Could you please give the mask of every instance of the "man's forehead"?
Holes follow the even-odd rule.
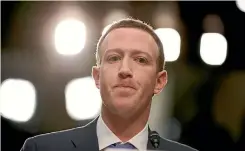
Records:
[[[126,39],[139,44],[139,46],[143,46],[145,45],[148,47],[152,47],[152,49],[154,49],[158,50],[158,47],[153,37],[148,32],[143,30],[143,29],[124,27],[120,28],[114,29],[111,31],[110,31],[104,39],[101,45],[101,50],[104,51],[109,48],[107,47],[110,46],[114,46],[118,44],[123,46],[124,45],[123,41]],[[127,47],[126,45],[125,47]]]

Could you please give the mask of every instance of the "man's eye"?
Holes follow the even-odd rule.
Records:
[[[117,61],[121,59],[119,56],[112,56],[108,58],[108,61],[113,62]]]
[[[139,57],[135,59],[136,61],[142,64],[144,64],[148,63],[148,60],[146,58],[142,57]]]

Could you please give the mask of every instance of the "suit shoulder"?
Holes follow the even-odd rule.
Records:
[[[87,135],[88,137],[90,135],[92,131],[90,130],[94,130],[94,126],[90,126],[86,125],[85,126],[79,127],[74,128],[60,131],[53,132],[37,135],[33,137],[27,138],[25,141],[21,151],[29,151],[44,150],[48,151],[59,150],[70,150],[68,149],[77,145],[74,144],[79,137],[79,142],[87,139]]]
[[[166,147],[167,145],[168,147],[166,148],[169,148],[169,150],[184,151],[199,151],[187,145],[174,141],[164,138],[161,137],[161,145],[159,146],[163,146],[162,145]]]
[[[27,138],[24,143],[20,151],[35,151],[37,148],[36,144],[33,138],[31,137],[29,138]]]
[[[35,141],[39,141],[38,142],[43,140],[47,141],[48,140],[56,140],[56,139],[60,140],[69,138],[74,135],[75,135],[78,130],[82,130],[82,128],[75,128],[71,129],[64,130],[53,132],[43,134],[37,135],[31,138],[35,140]]]
[[[75,137],[77,134],[82,132],[83,134],[83,128],[74,128],[72,129],[64,130],[55,132],[47,133],[34,136],[27,139],[26,138],[25,144],[29,146],[32,146],[33,149],[35,147],[55,145],[60,144],[64,145],[70,142],[71,138]]]

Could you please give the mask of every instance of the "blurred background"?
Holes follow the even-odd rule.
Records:
[[[101,103],[100,95],[91,78],[91,69],[95,64],[95,55],[96,44],[103,31],[109,23],[122,18],[129,17],[140,19],[154,27],[155,31],[162,41],[167,62],[166,67],[169,77],[168,84],[161,94],[154,97],[150,117],[150,122],[152,129],[157,130],[162,137],[184,143],[201,151],[245,151],[245,13],[244,0],[239,3],[234,1],[220,2],[189,2],[185,1],[179,2],[175,1],[167,2],[111,2],[82,2],[77,1],[59,2],[23,2],[1,2],[1,86],[0,90],[1,96],[1,151],[18,151],[28,137],[85,125],[99,114]]]

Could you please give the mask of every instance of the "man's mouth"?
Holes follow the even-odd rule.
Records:
[[[131,85],[122,84],[118,84],[114,87],[118,88],[116,87],[121,88],[126,88],[137,89],[135,87]]]

